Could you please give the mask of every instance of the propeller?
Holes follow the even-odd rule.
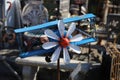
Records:
[[[57,61],[59,57],[61,49],[61,47],[58,47],[53,54],[51,60],[53,62]]]
[[[46,30],[45,31],[45,35],[46,35],[50,38],[57,40],[59,40],[59,38],[52,30],[48,29]]]
[[[75,45],[70,44],[69,47],[75,52],[79,54],[81,53],[80,49],[81,48]]]
[[[58,29],[61,37],[65,36],[64,35],[64,32],[65,28],[64,24],[62,20],[59,20],[58,23]]]
[[[45,43],[41,46],[45,49],[49,49],[54,47],[58,45],[58,43],[56,42],[47,42]]]
[[[81,53],[79,46],[73,45],[69,43],[72,42],[73,42],[82,40],[83,38],[81,34],[79,34],[70,39],[69,38],[69,37],[74,31],[76,27],[75,28],[75,23],[71,23],[71,24],[66,35],[64,35],[65,30],[65,26],[63,25],[65,25],[63,21],[61,20],[59,20],[58,23],[58,29],[60,34],[60,38],[51,30],[45,30],[45,33],[48,37],[59,41],[53,42],[48,42],[43,44],[42,46],[44,49],[48,49],[52,48],[56,46],[58,46],[56,50],[54,52],[52,56],[51,61],[54,62],[57,60],[58,60],[61,50],[63,50],[63,54],[64,60],[65,63],[69,63],[70,62],[70,58],[69,53],[67,49],[67,47],[72,48],[70,49],[79,54]]]
[[[63,53],[64,61],[65,63],[69,63],[70,61],[70,57],[67,49],[65,48],[63,48]]]
[[[70,43],[71,42],[81,41],[83,38],[81,34],[78,34],[76,35],[70,39]]]
[[[66,37],[68,37],[74,32],[75,28],[76,28],[75,23],[72,23],[70,26],[66,35]]]

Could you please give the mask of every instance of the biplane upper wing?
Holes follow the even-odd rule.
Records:
[[[54,20],[56,21],[53,21],[45,23],[39,25],[27,27],[13,30],[16,32],[14,33],[20,33],[33,30],[44,28],[51,27],[55,25],[57,25],[58,21],[59,20]],[[96,16],[93,14],[84,14],[86,15],[72,17],[71,18],[67,18],[63,19],[64,24],[65,23],[68,23],[77,21],[86,19],[90,18],[94,18]]]

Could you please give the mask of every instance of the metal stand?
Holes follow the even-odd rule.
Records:
[[[20,53],[19,52],[18,50],[12,50],[4,49],[6,50],[1,50],[0,53],[0,61],[2,61],[9,70],[15,75],[18,80],[22,80],[18,73],[14,70],[10,64],[6,61],[7,57],[7,55],[11,55],[15,53],[16,54]]]
[[[57,19],[60,19],[60,13],[59,8],[60,0],[56,0],[57,8],[57,14],[56,15]],[[58,75],[57,76],[58,80],[60,80],[60,60],[58,58],[57,65],[57,70],[58,74],[57,72]]]

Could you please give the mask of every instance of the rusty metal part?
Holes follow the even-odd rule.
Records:
[[[16,38],[16,34],[14,33],[10,33],[12,34],[4,34],[3,39],[4,42],[13,43],[15,42]]]
[[[109,42],[105,45],[108,54],[108,52],[112,59],[111,63],[110,80],[120,80],[120,51],[117,49],[116,45],[118,44],[116,43],[117,42],[117,38],[119,38],[119,36],[114,40],[114,43],[111,42]],[[120,34],[119,34],[120,35]]]

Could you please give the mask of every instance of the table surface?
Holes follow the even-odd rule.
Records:
[[[55,68],[56,70],[57,66],[57,62],[53,63],[49,62],[51,63],[49,63],[45,61],[45,57],[43,56],[33,56],[31,57],[22,58],[18,57],[16,60],[16,63],[26,66],[39,66],[49,68]],[[70,70],[74,70],[80,62],[81,66],[83,64],[87,64],[87,62],[83,61],[71,60],[70,63],[66,64],[64,62],[63,58],[60,58],[60,69]]]

